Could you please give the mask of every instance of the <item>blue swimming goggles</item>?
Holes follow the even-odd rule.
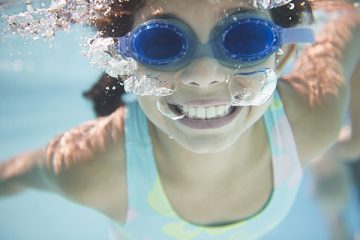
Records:
[[[195,58],[208,57],[215,58],[222,64],[229,67],[234,67],[248,65],[253,65],[263,61],[279,49],[284,43],[293,43],[314,42],[314,35],[312,30],[308,28],[281,28],[268,19],[250,14],[238,13],[225,18],[216,25],[212,31],[208,43],[200,43],[197,39],[195,34],[190,27],[181,21],[176,19],[155,19],[145,22],[123,37],[119,37],[116,48],[119,54],[123,57],[132,58],[144,66],[152,69],[164,71],[171,71],[183,68]]]

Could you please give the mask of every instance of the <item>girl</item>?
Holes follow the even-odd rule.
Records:
[[[130,1],[112,4],[112,11],[107,18],[99,19],[95,24],[106,33],[115,32],[118,27],[129,34],[117,39],[116,48],[118,55],[127,61],[136,61],[139,68],[124,81],[127,90],[138,95],[136,101],[128,101],[126,107],[121,107],[109,116],[86,123],[55,138],[45,148],[15,157],[0,167],[1,194],[13,194],[25,187],[34,187],[56,192],[72,200],[101,211],[119,225],[119,239],[254,239],[264,235],[280,222],[291,207],[301,178],[301,169],[335,142],[347,108],[350,80],[360,54],[349,50],[359,38],[358,28],[346,48],[342,54],[337,55],[342,65],[335,61],[335,74],[344,70],[344,76],[335,79],[329,90],[324,87],[315,87],[309,79],[309,89],[296,87],[304,83],[301,75],[289,76],[288,81],[276,81],[276,53],[280,48],[275,43],[281,37],[288,43],[311,42],[311,29],[297,29],[291,24],[278,31],[274,22],[280,22],[281,17],[304,19],[303,10],[310,8],[305,1],[272,10],[261,11],[246,1],[223,0],[218,2],[181,0]],[[292,47],[284,45],[281,63],[292,53]],[[126,24],[115,24],[119,15]],[[312,96],[309,101],[300,94],[302,89],[304,95]],[[304,68],[305,77],[309,69]]]

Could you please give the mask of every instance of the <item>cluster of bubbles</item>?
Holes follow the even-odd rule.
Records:
[[[91,64],[96,67],[106,72],[110,77],[124,79],[123,84],[126,92],[142,96],[148,95],[163,96],[171,95],[177,89],[176,82],[173,78],[165,78],[159,74],[152,73],[143,75],[141,74],[137,74],[138,65],[136,61],[130,58],[123,57],[117,53],[115,39],[113,38],[103,38],[99,32],[98,36],[88,39],[87,43],[82,45],[82,53],[89,58]]]
[[[127,78],[124,82],[124,87],[126,92],[141,96],[145,96],[149,95],[154,96],[165,96],[172,95],[176,91],[177,87],[177,81],[173,78],[165,78],[158,75],[154,73],[149,73],[151,74],[146,74],[141,76],[137,76],[135,74]]]
[[[115,38],[104,38],[100,36],[95,36],[95,37],[88,39],[86,43],[82,45],[82,53],[89,58],[91,64],[96,67],[104,71],[110,76],[116,78],[126,76],[130,76],[134,74],[138,66],[136,61],[130,58],[125,58],[119,55],[115,47]]]
[[[72,23],[86,24],[90,19],[89,7],[91,2],[71,0],[61,0],[57,1],[53,1],[49,8],[41,8],[35,9],[28,3],[27,11],[12,15],[3,15],[2,17],[6,24],[5,32],[10,32],[14,34],[17,34],[27,39],[29,38],[35,40],[40,39],[49,40],[53,39],[57,30],[66,30],[70,28]]]
[[[269,9],[285,5],[292,1],[293,0],[254,0],[250,2],[255,7],[261,9]],[[207,0],[211,3],[219,3],[222,1],[220,0]]]
[[[231,76],[229,80],[228,85],[229,92],[231,96],[231,101],[233,106],[243,106],[260,105],[266,102],[272,95],[275,90],[277,83],[277,78],[276,74],[273,69],[267,68],[263,68],[252,72],[243,72],[238,70]]]
[[[177,88],[175,79],[165,78],[154,73],[142,75],[137,73],[138,65],[136,61],[130,58],[123,57],[117,53],[116,46],[114,38],[103,38],[101,35],[88,39],[87,43],[82,45],[82,53],[89,58],[92,65],[106,72],[110,76],[114,78],[120,78],[124,79],[123,84],[126,92],[142,96],[148,95],[163,96],[171,95]]]
[[[2,36],[9,34],[19,35],[25,39],[36,40],[41,39],[45,41],[50,41],[54,39],[57,30],[65,31],[70,29],[73,24],[86,25],[90,25],[95,19],[107,16],[111,10],[111,5],[115,0],[53,0],[49,8],[40,8],[34,9],[31,4],[27,4],[27,11],[11,15],[2,14],[2,18],[6,25],[2,30]],[[99,32],[95,36],[80,44],[82,48],[82,53],[89,58],[91,64],[101,69],[111,76],[116,78],[121,76],[133,74],[138,66],[133,59],[125,59],[119,56],[114,48],[114,38],[103,38]],[[125,2],[130,0],[117,0],[119,2]]]

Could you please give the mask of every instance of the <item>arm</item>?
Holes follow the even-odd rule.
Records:
[[[343,139],[340,138],[338,143],[330,149],[327,155],[332,156],[338,160],[353,161],[359,160],[360,156],[360,112],[359,108],[360,98],[360,61],[359,61],[352,77],[351,84],[351,95],[350,102],[349,111],[351,122],[350,136]],[[344,128],[344,130],[350,130],[348,129]]]
[[[344,139],[339,138],[339,140],[326,154],[327,158],[331,157],[338,160],[353,161],[357,160],[360,156],[360,113],[359,109],[360,97],[360,51],[358,45],[360,41],[360,28],[359,26],[353,30],[353,37],[347,46],[344,51],[343,63],[344,73],[348,84],[350,88],[350,103],[348,109],[347,109],[351,119],[351,130],[350,137],[347,137]]]
[[[328,24],[323,32],[319,33],[315,44],[305,49],[303,54],[299,58],[295,67],[295,71],[284,78],[285,82],[279,83],[279,91],[284,100],[286,111],[293,129],[300,156],[304,165],[308,164],[312,160],[323,153],[335,144],[339,132],[342,126],[345,115],[347,111],[350,95],[350,80],[360,56],[357,45],[360,40],[360,29],[353,18],[342,17]],[[343,26],[349,27],[345,31]],[[358,20],[358,17],[352,16],[353,17]]]
[[[110,116],[101,118],[85,123],[62,134],[53,139],[47,146],[41,149],[19,155],[7,161],[0,165],[0,196],[10,194],[16,193],[28,187],[43,190],[56,192],[78,202],[86,201],[93,194],[92,190],[96,191],[103,181],[102,174],[111,174],[107,172],[116,166],[118,171],[122,168],[123,144],[123,108],[120,108]]]
[[[35,188],[40,190],[44,190],[51,191],[55,190],[55,185],[50,184],[52,172],[50,167],[46,164],[46,158],[44,149],[40,149],[35,151],[29,152],[16,156],[0,165],[0,196],[14,194],[28,187]],[[49,176],[46,181],[45,175]]]

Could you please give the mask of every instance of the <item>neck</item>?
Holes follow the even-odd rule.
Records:
[[[244,173],[245,174],[262,160],[264,155],[267,151],[262,147],[267,146],[266,137],[263,137],[264,133],[262,121],[259,121],[243,133],[234,143],[224,150],[216,153],[196,153],[187,149],[175,141],[169,138],[166,134],[156,127],[150,121],[150,135],[153,143],[154,153],[160,173],[163,177],[171,179],[175,181],[184,181],[184,179],[199,181],[208,177],[212,179],[228,177]]]

